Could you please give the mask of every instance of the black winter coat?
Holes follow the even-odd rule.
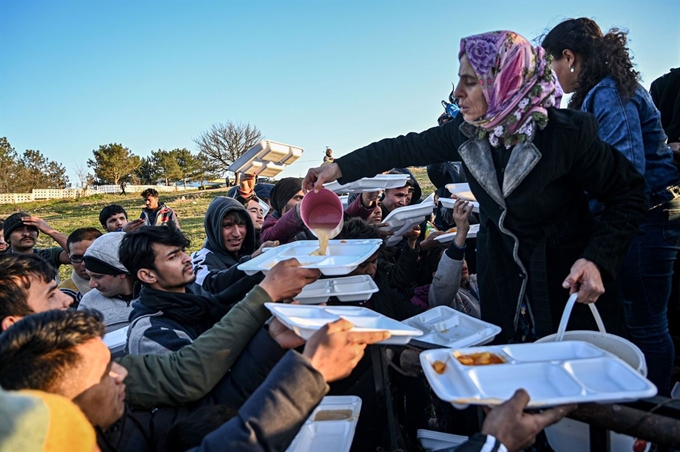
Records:
[[[509,149],[492,149],[487,140],[474,137],[474,128],[459,118],[443,126],[374,143],[336,160],[343,174],[340,182],[345,183],[383,171],[390,166],[419,166],[452,160],[462,161],[473,193],[480,204],[480,231],[478,235],[478,270],[482,318],[503,328],[496,342],[510,341],[517,327],[520,305],[527,305],[539,337],[555,332],[569,293],[560,286],[576,260],[584,257],[598,266],[605,282],[613,281],[631,239],[646,214],[647,204],[643,179],[623,156],[597,137],[597,121],[592,115],[575,111],[550,108],[548,126],[536,134],[533,143],[520,143]],[[572,316],[571,328],[591,329],[596,327],[587,307],[581,304]],[[620,311],[615,299],[605,297],[598,306],[606,325],[611,327],[614,313]],[[596,222],[588,207],[586,193],[608,206]]]

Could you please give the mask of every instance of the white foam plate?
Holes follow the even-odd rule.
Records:
[[[500,327],[465,314],[447,306],[439,306],[403,321],[407,325],[420,329],[425,334],[417,339],[419,341],[450,348],[459,348],[485,344],[491,341],[501,331]]]
[[[126,326],[105,334],[103,340],[106,346],[111,350],[116,350],[123,347],[127,344],[127,333],[129,328],[130,327]]]
[[[434,207],[433,197],[428,197],[426,200],[418,204],[400,207],[395,209],[386,216],[381,222],[387,224],[381,229],[395,233],[387,239],[386,246],[391,246],[400,242],[403,235],[411,230],[417,224],[421,223],[424,219],[432,214]]]
[[[439,198],[439,202],[441,202],[442,206],[449,209],[453,209],[456,201],[456,199],[448,198]],[[461,199],[468,200],[473,207],[472,211],[479,214],[479,203],[476,201],[461,197]],[[463,192],[468,193],[474,200],[474,197],[471,192]],[[460,184],[448,184],[451,185],[462,185]]]
[[[372,294],[378,291],[378,287],[369,275],[356,275],[347,277],[323,279],[317,281],[304,287],[301,293],[294,298],[302,304],[318,304],[327,302],[332,295],[342,302],[352,302],[368,300]]]
[[[433,239],[443,243],[450,242],[454,240],[457,232],[452,232],[450,233],[446,233],[438,236]],[[479,231],[480,225],[476,223],[475,225],[471,225],[466,238],[476,238]]]
[[[356,396],[326,396],[308,418],[286,452],[312,452],[316,451],[333,452],[349,452],[359,417],[362,400]],[[318,412],[331,410],[350,410],[352,414],[349,419],[326,421],[314,421]]]
[[[332,276],[346,275],[354,270],[359,265],[374,254],[382,243],[382,239],[349,240],[329,240],[326,256],[311,256],[319,247],[319,242],[315,240],[296,241],[276,247],[262,254],[239,265],[238,269],[244,271],[248,276],[260,272],[266,273],[279,262],[291,258],[297,258],[303,268],[318,268],[323,275]]]
[[[266,177],[272,177],[278,175],[288,165],[292,164],[301,156],[304,151],[302,148],[281,143],[269,140],[262,140],[246,152],[229,166],[228,171],[238,172]]]
[[[626,402],[654,396],[658,389],[622,360],[586,342],[574,341],[548,343],[518,344],[470,348],[457,350],[439,349],[421,352],[420,359],[423,370],[430,385],[439,398],[450,402],[458,408],[465,408],[468,404],[481,405],[497,405],[509,399],[517,389],[523,388],[531,395],[528,407],[537,408],[572,403],[585,403],[589,402],[610,403]],[[481,366],[464,366],[454,356],[481,352],[491,352],[503,358],[506,363]],[[446,362],[443,374],[438,374],[433,368],[434,361]]]
[[[378,343],[385,344],[396,344],[400,345],[408,343],[412,337],[424,335],[421,330],[409,326],[385,316],[367,308],[351,306],[324,306],[298,305],[275,303],[265,303],[265,305],[276,318],[302,338],[307,340],[319,329],[328,323],[344,318],[354,325],[353,331],[381,331],[385,330],[391,332],[391,337]]]
[[[405,186],[409,178],[408,174],[380,174],[370,178],[363,178],[351,183],[345,184],[340,184],[336,181],[324,184],[324,187],[337,193],[354,193],[369,192],[394,188],[400,188]]]
[[[467,441],[468,437],[459,435],[449,434],[423,429],[417,429],[417,438],[425,450],[430,451],[436,451],[441,449],[455,447],[460,445]]]

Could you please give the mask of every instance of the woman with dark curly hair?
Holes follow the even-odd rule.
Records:
[[[619,274],[619,284],[623,298],[627,324],[634,342],[644,351],[649,371],[649,377],[663,395],[670,395],[670,382],[674,359],[674,347],[668,330],[667,305],[671,290],[673,268],[680,246],[680,173],[673,163],[673,156],[660,121],[660,116],[649,94],[639,83],[639,73],[635,71],[627,46],[627,34],[615,28],[604,35],[596,22],[587,18],[567,19],[555,27],[544,37],[542,45],[553,57],[552,67],[566,93],[574,93],[568,107],[592,113],[598,120],[600,138],[614,147],[631,161],[640,174],[645,177],[649,208],[646,218],[632,242]]]

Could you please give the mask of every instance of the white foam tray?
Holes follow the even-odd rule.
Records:
[[[332,295],[342,302],[352,302],[368,300],[372,294],[378,291],[378,287],[369,275],[356,275],[347,277],[323,279],[315,282],[304,287],[301,293],[294,298],[302,304],[318,304],[327,302]]]
[[[572,403],[598,402],[603,403],[627,402],[656,395],[658,388],[620,359],[586,342],[574,341],[548,343],[516,344],[501,346],[489,346],[455,350],[443,349],[424,351],[420,356],[422,368],[430,385],[439,398],[450,402],[459,409],[470,405],[497,405],[509,399],[517,389],[523,388],[531,395],[528,407],[537,408]],[[500,356],[507,361],[502,364],[475,366],[461,365],[455,357],[457,353],[464,354],[490,352]],[[434,371],[433,365],[436,360],[448,363],[442,375]]]
[[[426,451],[435,451],[447,448],[457,447],[467,441],[468,437],[459,435],[449,434],[423,429],[417,429],[417,437],[420,443]]]
[[[351,183],[345,184],[340,184],[336,181],[324,184],[324,187],[337,193],[353,193],[370,192],[394,188],[400,188],[405,186],[409,178],[408,174],[380,174],[370,178],[363,178]]]
[[[403,235],[413,229],[414,226],[420,223],[427,217],[431,215],[434,207],[433,197],[428,197],[426,200],[418,204],[400,207],[395,209],[386,216],[381,222],[387,225],[381,229],[395,233],[389,237],[386,244],[390,246],[400,242]]]
[[[421,330],[409,326],[385,316],[367,308],[351,306],[320,306],[273,303],[265,303],[265,305],[276,318],[302,338],[307,340],[318,330],[328,323],[344,318],[354,325],[353,331],[381,331],[385,330],[391,332],[391,337],[378,343],[385,344],[395,344],[399,345],[406,344],[414,337],[424,335]]]
[[[425,334],[417,339],[419,341],[450,348],[459,348],[485,344],[493,340],[496,335],[502,331],[500,327],[465,314],[447,306],[439,306],[403,321],[407,325],[420,329]]]
[[[273,177],[279,174],[288,165],[292,164],[301,156],[304,151],[302,148],[281,143],[269,140],[262,140],[246,152],[229,166],[228,171],[238,172],[265,177]]]
[[[108,333],[104,335],[103,340],[106,346],[111,350],[112,350],[124,347],[127,343],[127,333],[130,326],[126,326],[113,331]]]
[[[473,207],[472,211],[479,214],[479,203],[474,199],[474,195],[469,191],[467,192],[462,192],[462,194],[472,198],[473,199],[464,198],[459,195],[460,199],[468,200]],[[456,199],[450,198],[439,198],[440,203],[441,201],[442,206],[449,209],[453,209],[456,201]],[[448,184],[447,188],[451,185],[468,185],[466,184]]]
[[[349,452],[359,417],[362,400],[356,396],[326,396],[308,418],[286,452],[314,452],[318,451],[329,452]],[[317,412],[328,410],[352,410],[352,416],[346,420],[324,421],[314,421]]]
[[[323,275],[332,276],[346,275],[354,270],[359,265],[374,254],[379,248],[382,243],[382,239],[349,240],[329,240],[326,256],[309,256],[319,248],[319,242],[315,240],[296,241],[273,248],[262,254],[239,265],[238,269],[244,271],[248,276],[261,271],[266,274],[278,262],[292,258],[297,258],[303,268],[318,268]]]
[[[450,233],[446,233],[438,236],[433,239],[443,243],[450,242],[454,240],[457,232],[452,232]],[[471,225],[466,238],[476,238],[479,231],[480,225],[476,223],[475,225]]]

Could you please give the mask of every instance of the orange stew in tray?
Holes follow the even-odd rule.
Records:
[[[471,366],[501,364],[505,363],[505,360],[501,357],[495,354],[488,352],[482,352],[478,353],[473,353],[464,355],[462,354],[456,354],[456,358],[461,364]]]

